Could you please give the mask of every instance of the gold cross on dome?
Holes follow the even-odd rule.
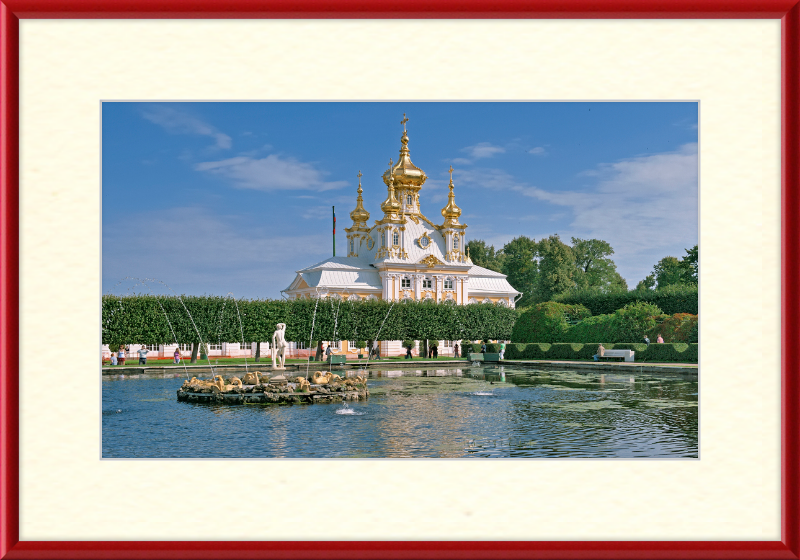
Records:
[[[390,157],[389,168],[391,169],[393,165],[393,161]]]
[[[401,124],[403,124],[404,132],[406,132],[406,123],[407,123],[409,119],[407,118],[405,112],[403,115],[403,119],[401,120]]]
[[[363,175],[361,171],[359,169],[359,172],[357,176],[359,179],[359,185],[361,181],[361,178]]]
[[[452,174],[454,170],[452,166],[452,164],[449,169],[450,176],[450,180],[452,183]]]

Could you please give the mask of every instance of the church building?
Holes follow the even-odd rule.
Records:
[[[442,222],[436,224],[422,213],[419,194],[427,178],[426,173],[411,162],[406,125],[407,119],[404,114],[400,151],[397,163],[391,161],[382,178],[387,190],[385,199],[380,206],[384,215],[369,226],[370,214],[364,209],[360,173],[355,210],[351,211],[352,226],[345,229],[347,236],[347,256],[330,258],[298,271],[290,286],[283,291],[290,299],[322,297],[352,300],[431,300],[437,302],[451,301],[456,304],[491,303],[513,307],[521,294],[508,283],[505,275],[473,264],[466,249],[466,225],[458,222],[462,212],[455,202],[453,170],[450,166],[449,198],[446,206],[441,209]]]

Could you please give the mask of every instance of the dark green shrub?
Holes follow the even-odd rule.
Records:
[[[590,312],[585,307],[578,305],[567,305],[554,302],[543,302],[530,308],[519,316],[511,333],[511,340],[515,342],[563,342],[570,326],[567,320],[567,316],[574,320],[580,320],[590,316]]]
[[[592,360],[597,351],[599,344],[561,343],[548,344],[544,343],[512,343],[507,346],[505,359],[552,360]],[[655,363],[662,362],[697,363],[698,345],[681,343],[652,344],[648,347],[645,343],[602,343],[606,349],[631,350],[635,351],[634,362],[646,362]]]
[[[500,344],[498,343],[489,343],[485,346],[487,346],[487,353],[499,353],[500,351]]]
[[[546,359],[555,360],[569,360],[580,359],[579,355],[585,345],[578,343],[553,343],[546,353]]]
[[[687,352],[690,345],[683,343],[671,343],[657,344],[651,344],[643,355],[644,359],[640,361],[637,353],[637,361],[660,362],[685,362],[689,361]]]
[[[573,291],[554,296],[553,301],[565,304],[579,304],[585,306],[593,316],[613,313],[628,304],[639,301],[652,303],[656,305],[665,313],[672,315],[676,313],[685,313],[698,314],[698,285],[670,285],[658,290],[647,290],[600,294],[593,290]]]
[[[651,341],[656,341],[658,334],[661,334],[665,342],[669,343],[678,342],[697,342],[697,330],[698,316],[690,314],[682,313],[683,314],[664,315],[657,325],[650,329],[648,333]]]
[[[595,343],[610,342],[620,339],[620,324],[617,316],[613,314],[609,315],[598,315],[587,318],[569,329],[564,338],[569,342]]]
[[[470,346],[471,350],[469,350],[473,353],[481,353],[481,344],[479,343],[471,343]]]
[[[415,341],[410,339],[406,339],[402,341],[402,347],[405,348],[411,348],[413,349],[415,345]]]

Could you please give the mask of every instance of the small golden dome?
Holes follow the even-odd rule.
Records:
[[[401,210],[401,205],[395,196],[394,189],[394,177],[390,175],[388,183],[388,190],[389,188],[387,199],[380,205],[385,214],[398,214]],[[392,163],[390,159],[390,170]]]
[[[427,179],[426,173],[411,162],[408,146],[409,139],[405,127],[405,123],[409,120],[404,115],[404,119],[400,123],[404,125],[404,130],[401,139],[402,145],[400,151],[400,156],[397,164],[389,168],[383,175],[384,182],[388,187],[390,178],[393,176],[396,188],[410,188],[417,191]]]
[[[359,181],[357,202],[357,206],[350,214],[350,216],[353,221],[355,227],[366,227],[366,223],[369,219],[370,215],[364,208],[363,205],[361,181],[362,174],[360,170],[358,174]]]
[[[458,219],[462,211],[455,203],[454,186],[452,176],[453,169],[451,165],[450,170],[450,178],[449,189],[448,204],[442,209],[441,213],[445,220],[445,225],[458,225]]]

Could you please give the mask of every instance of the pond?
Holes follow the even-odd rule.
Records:
[[[489,365],[458,368],[430,369],[370,368],[368,400],[344,404],[286,405],[212,405],[177,402],[176,392],[184,376],[104,376],[102,384],[102,457],[107,458],[608,458],[698,458],[698,378],[689,376],[542,370],[527,367]]]

